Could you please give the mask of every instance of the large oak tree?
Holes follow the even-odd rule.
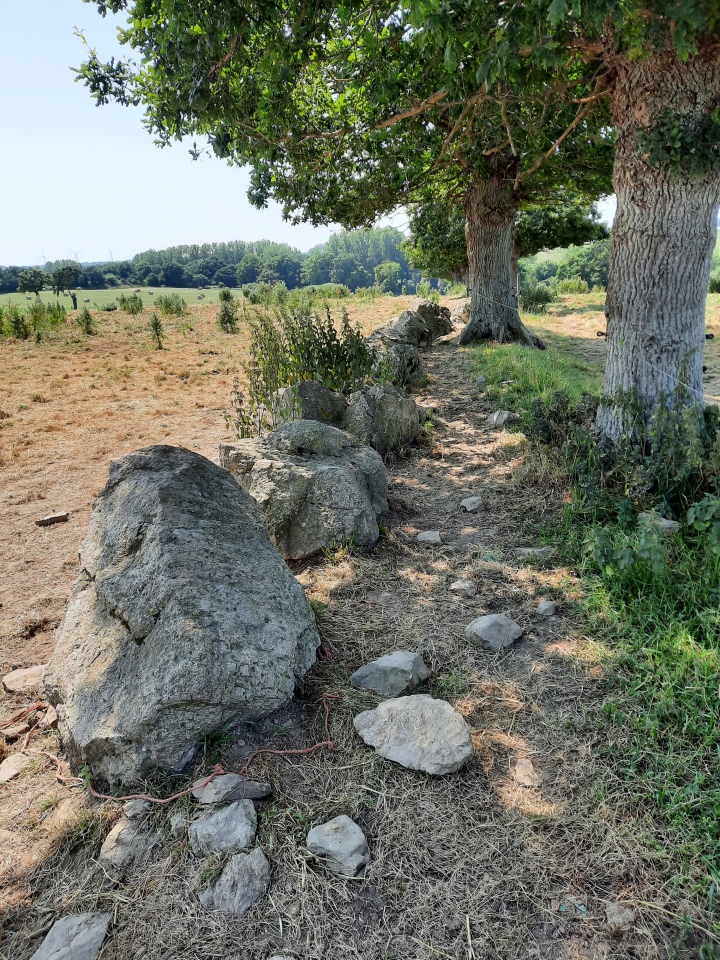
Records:
[[[162,142],[188,135],[206,135],[217,155],[252,167],[251,200],[261,206],[274,197],[291,220],[364,226],[433,186],[462,203],[465,212],[469,285],[472,293],[471,318],[463,338],[537,342],[520,321],[512,281],[513,229],[519,205],[534,191],[547,194],[570,176],[592,199],[608,189],[613,145],[596,69],[577,58],[563,72],[533,60],[519,61],[490,82],[477,70],[491,50],[488,38],[498,27],[494,4],[467,4],[475,24],[466,46],[447,43],[436,20],[412,23],[413,8],[388,2],[307,3],[284,0],[259,5],[236,0],[164,2],[160,0],[110,0],[99,8],[128,11],[129,26],[120,39],[138,52],[136,62],[104,63],[92,52],[81,74],[100,103],[111,99],[145,105],[147,127]]]

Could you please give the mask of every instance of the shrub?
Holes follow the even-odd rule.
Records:
[[[240,437],[255,436],[294,415],[293,402],[282,405],[275,394],[284,387],[307,380],[315,380],[332,390],[349,393],[371,377],[376,358],[366,345],[359,328],[350,325],[347,313],[343,311],[339,333],[328,308],[323,316],[310,312],[281,311],[274,316],[263,313],[249,318],[251,362],[243,367],[248,385],[247,399],[235,382],[230,409],[225,415],[227,425]]]
[[[556,275],[558,281],[580,277],[590,286],[607,284],[609,264],[609,240],[599,240],[584,245],[570,253],[558,267]]]
[[[143,309],[143,302],[141,297],[137,294],[132,294],[128,295],[122,294],[118,299],[118,304],[121,309],[134,316],[135,316],[141,313]]]
[[[571,278],[559,280],[556,285],[555,289],[558,294],[584,294],[589,292],[590,288],[588,282],[582,278],[577,276]]]
[[[161,317],[154,309],[150,315],[149,326],[150,332],[156,343],[156,349],[161,350],[163,349],[163,344],[164,330]]]
[[[7,327],[9,335],[19,340],[27,340],[30,336],[30,330],[24,313],[16,304],[12,303],[7,306]]]
[[[91,335],[95,333],[94,323],[94,319],[87,306],[83,306],[79,312],[77,318],[77,322],[80,326],[83,332],[87,335]]]
[[[186,315],[187,311],[187,305],[184,299],[177,293],[163,295],[157,296],[154,301],[155,307],[160,310],[161,316],[172,316],[181,317]],[[225,291],[221,290],[221,294]]]
[[[420,283],[417,284],[416,291],[417,298],[428,299],[431,291],[431,286],[429,281],[423,279]]]
[[[220,290],[219,296],[220,300],[220,308],[217,319],[220,328],[224,333],[235,334],[238,330],[237,303],[234,298],[230,289],[226,288]]]
[[[556,298],[552,290],[547,286],[543,284],[538,284],[520,291],[520,299],[521,309],[529,313],[540,314],[545,313],[548,304],[554,301]]]
[[[720,293],[720,268],[717,268],[710,274],[708,290],[709,293]]]

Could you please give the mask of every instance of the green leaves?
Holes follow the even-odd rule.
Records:
[[[551,0],[548,10],[548,20],[552,26],[556,26],[563,21],[567,8],[567,4],[566,0]]]

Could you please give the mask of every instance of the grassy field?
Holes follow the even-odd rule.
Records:
[[[220,287],[206,288],[202,290],[195,288],[149,287],[117,287],[117,288],[93,290],[77,290],[78,304],[81,305],[86,302],[90,309],[101,309],[109,303],[114,302],[122,294],[126,295],[139,291],[145,305],[150,306],[154,298],[162,295],[177,294],[183,298],[188,305],[197,303],[218,304]],[[16,293],[0,294],[0,306],[12,302],[22,305],[33,299],[34,295]],[[69,295],[63,293],[58,297],[46,290],[40,293],[40,299],[47,303],[59,300],[69,310],[72,305]],[[240,291],[234,291],[237,295]]]

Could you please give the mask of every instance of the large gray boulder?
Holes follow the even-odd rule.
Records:
[[[314,420],[340,427],[348,403],[342,394],[332,391],[316,381],[303,381],[275,392],[276,408],[282,420],[299,419]]]
[[[319,640],[314,616],[304,593],[269,540],[258,505],[227,472],[193,451],[167,446],[140,449],[111,463],[109,482],[96,500],[81,554],[82,567],[58,632],[56,649],[45,673],[45,692],[58,713],[60,734],[74,765],[88,764],[96,776],[112,782],[134,782],[159,768],[179,773],[189,764],[206,735],[229,723],[258,719],[290,701],[296,684],[313,664]]]
[[[418,299],[413,303],[411,310],[422,318],[430,334],[431,342],[452,332],[453,326],[449,309],[439,304],[426,299]]]
[[[386,334],[386,328],[381,328],[366,338],[366,342],[375,358],[374,373],[378,376],[387,373],[395,384],[401,387],[406,386],[423,375],[423,368],[418,348],[414,343],[401,340],[395,335]]]
[[[272,541],[286,558],[297,559],[309,556],[337,542],[352,539],[358,545],[374,544],[379,537],[378,517],[387,511],[387,474],[381,456],[348,433],[316,421],[300,420],[284,424],[264,437],[220,445],[220,461],[261,506]]]
[[[497,652],[513,643],[522,636],[522,628],[513,619],[501,614],[493,614],[478,617],[471,622],[466,629],[465,634],[467,639],[476,646],[484,645],[490,648],[493,652]]]
[[[355,717],[354,728],[367,745],[373,746],[379,755],[410,769],[423,771],[433,775],[443,775],[458,771],[469,759],[473,753],[470,731],[463,717],[446,702],[426,695],[412,695],[382,702],[376,709],[364,712]]]
[[[385,337],[398,342],[411,344],[416,347],[430,346],[433,339],[433,334],[422,315],[412,310],[405,310],[397,317],[392,318],[381,330]]]
[[[282,412],[281,422],[299,419],[312,420],[333,425],[348,432],[383,455],[390,451],[407,447],[421,434],[420,409],[414,401],[392,385],[378,384],[366,386],[352,393],[348,398],[326,388],[320,383],[309,381],[284,388],[275,394],[277,408]]]
[[[413,399],[406,396],[394,387],[387,384],[376,384],[351,394],[342,422],[342,428],[373,448],[382,456],[391,451],[409,446],[421,433],[420,413],[417,405]]]

